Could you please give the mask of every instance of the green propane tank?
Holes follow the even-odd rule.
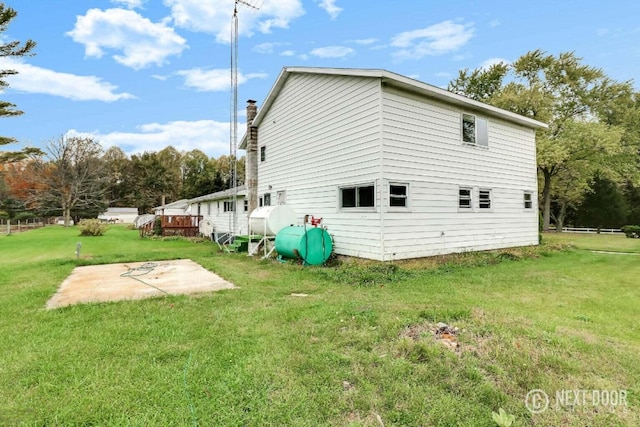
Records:
[[[279,255],[286,258],[302,259],[306,264],[313,265],[320,265],[327,261],[332,252],[333,246],[331,237],[325,229],[313,227],[295,226],[288,226],[283,228],[277,233],[275,241],[275,247]]]

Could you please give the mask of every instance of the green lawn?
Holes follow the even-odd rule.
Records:
[[[543,238],[547,241],[555,243],[568,244],[580,249],[621,252],[640,253],[640,239],[635,239],[627,238],[623,235],[617,234],[600,234],[560,233],[551,232],[549,233],[544,233]]]
[[[639,258],[631,255],[600,254],[580,249],[558,251],[547,248],[498,254],[467,254],[442,260],[392,264],[346,262],[333,267],[309,267],[217,253],[213,244],[139,239],[137,232],[113,226],[104,237],[80,238],[77,229],[51,227],[0,238],[0,306],[2,310],[0,368],[0,425],[69,426],[83,425],[290,426],[434,426],[495,426],[490,413],[501,408],[516,416],[516,426],[640,425],[640,317]],[[49,311],[43,309],[47,300],[76,265],[169,259],[190,258],[236,284],[240,289],[198,296],[170,296],[140,301],[84,305]],[[555,407],[555,392],[563,389],[626,390],[628,406],[615,408],[599,406]],[[607,236],[561,237],[561,242],[588,248],[640,252],[640,241]],[[437,321],[459,327],[460,352],[454,353],[433,339],[428,329]],[[524,405],[525,395],[534,388],[550,394],[551,409],[532,415]],[[75,243],[82,242],[82,258],[75,260]],[[559,242],[555,236],[545,236],[545,241]]]

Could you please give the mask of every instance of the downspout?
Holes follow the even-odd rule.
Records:
[[[246,109],[247,119],[247,133],[245,180],[247,191],[248,208],[247,215],[249,218],[251,214],[257,207],[258,203],[258,197],[257,193],[258,189],[258,130],[256,126],[253,126],[253,122],[257,113],[256,101],[252,100],[248,100]]]

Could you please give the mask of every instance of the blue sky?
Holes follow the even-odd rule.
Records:
[[[115,144],[128,153],[157,151],[168,145],[187,151],[197,147],[213,158],[229,153],[230,79],[229,27],[234,0],[4,0],[19,13],[3,36],[4,41],[32,39],[38,43],[35,56],[18,60],[0,58],[0,69],[16,69],[20,74],[9,78],[10,87],[0,94],[0,99],[15,103],[26,114],[16,118],[2,118],[0,134],[15,137],[21,142],[7,148],[40,147],[64,134],[93,136],[106,148]],[[511,61],[530,50],[539,48],[553,54],[573,50],[586,64],[599,67],[616,80],[634,80],[637,89],[640,85],[640,2],[633,0],[591,1],[450,1],[407,0],[398,2],[350,0],[246,0],[260,7],[258,11],[239,5],[239,126],[243,134],[245,100],[254,98],[260,106],[283,66],[382,68],[443,87],[463,68],[475,68],[500,60]]]

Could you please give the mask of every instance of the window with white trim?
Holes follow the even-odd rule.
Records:
[[[488,146],[488,121],[471,114],[463,113],[461,125],[462,141],[467,144],[482,146]]]
[[[489,189],[479,189],[478,196],[478,200],[479,208],[482,209],[490,209],[491,207],[491,190]]]
[[[246,198],[244,201],[244,212],[247,212],[248,210],[248,201]]]
[[[235,202],[233,201],[224,201],[223,204],[223,211],[226,212],[230,212],[235,210]]]
[[[266,160],[266,146],[261,146],[260,149],[260,161],[263,162]]]
[[[389,186],[389,207],[408,207],[408,184],[390,183]]]
[[[462,209],[471,209],[472,207],[472,188],[468,187],[460,187],[459,190],[459,208]]]
[[[533,196],[532,192],[524,192],[524,208],[527,209],[532,209],[533,207]]]
[[[340,188],[340,208],[346,208],[373,207],[375,206],[375,186],[372,184],[367,184],[365,185]]]
[[[271,194],[269,193],[265,193],[263,196],[263,202],[264,206],[270,206],[271,204]]]

